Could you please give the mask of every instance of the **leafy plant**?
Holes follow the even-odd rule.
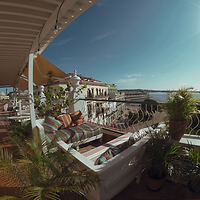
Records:
[[[31,136],[32,132],[31,123],[30,121],[25,121],[24,123],[11,125],[9,126],[8,130],[11,137],[9,137],[13,140],[16,140],[20,142],[24,141],[26,139]]]
[[[183,150],[181,156],[177,158],[179,159],[174,160],[174,167],[173,172],[174,176],[178,178],[180,180],[185,183],[189,183],[189,187],[194,191],[196,192],[200,192],[200,153],[199,149],[191,145],[190,145],[186,147],[183,147]]]
[[[45,101],[44,103],[39,95],[36,95],[34,100],[35,106],[35,107],[38,112],[39,117],[52,116],[56,117],[57,116],[61,114],[63,112],[68,112],[69,108],[69,106],[75,103],[77,101],[76,100],[71,94],[71,85],[70,83],[66,83],[66,88],[60,87],[62,86],[57,86],[57,88],[53,88],[51,85],[47,86],[44,92],[45,97]],[[75,95],[78,97],[79,94],[82,93],[84,88],[88,88],[86,87],[88,86],[84,85],[79,88],[79,89],[75,91]]]
[[[176,93],[172,93],[169,97],[168,102],[163,105],[167,112],[169,117],[169,120],[184,120],[188,121],[193,113],[196,112],[197,112],[197,107],[195,103],[199,100],[197,98],[193,97],[193,93],[191,90],[187,89],[179,89]]]
[[[57,89],[52,88],[54,87],[49,86],[45,89],[44,93],[46,98],[45,102],[42,102],[40,96],[35,96],[35,108],[37,109],[39,117],[50,116],[58,116],[61,112],[62,109],[68,110],[70,103],[72,103],[74,102],[73,98],[70,97],[70,84],[67,84],[67,86],[65,89],[62,87],[58,86]]]
[[[17,184],[22,190],[18,197],[21,199],[32,200],[39,200],[37,199],[46,200],[57,200],[61,199],[61,195],[66,191],[72,193],[76,193],[80,195],[85,195],[90,189],[95,187],[95,185],[98,181],[97,175],[93,172],[86,169],[82,169],[75,159],[68,153],[64,153],[60,150],[53,152],[48,151],[44,154],[42,150],[42,146],[38,138],[40,137],[33,136],[34,138],[25,142],[26,143],[18,146],[20,154],[20,158],[16,159],[5,149],[0,149],[0,175],[1,179],[4,179],[7,185],[13,185],[13,183]],[[8,198],[12,199],[11,197]]]
[[[181,146],[172,143],[170,138],[166,131],[162,131],[156,132],[158,131],[154,131],[150,133],[150,138],[147,144],[145,153],[146,159],[147,168],[149,169],[149,173],[150,177],[157,179],[159,179],[166,175],[169,171],[172,166],[173,162],[173,161],[179,153],[180,147]]]

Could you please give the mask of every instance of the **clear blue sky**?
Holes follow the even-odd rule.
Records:
[[[75,67],[81,75],[89,76],[106,83],[116,83],[119,89],[125,88],[162,89],[177,89],[181,87],[193,87],[200,90],[200,0],[99,0],[99,2],[84,13],[65,29],[47,48],[42,55],[67,73],[72,72]]]

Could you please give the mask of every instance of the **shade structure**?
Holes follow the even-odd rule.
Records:
[[[28,80],[27,80],[22,77],[20,77],[16,85],[15,84],[15,88],[17,88],[22,91],[29,89],[28,88]]]
[[[34,59],[33,66],[33,82],[37,85],[42,85],[47,84],[47,83],[49,79],[49,74],[51,74],[51,80],[55,81],[67,77],[68,75],[50,62],[42,56],[38,54],[37,56],[38,57]],[[26,90],[28,87],[28,83],[26,78],[24,79],[23,77],[28,77],[28,67],[27,65],[22,75],[16,85],[16,89],[17,88],[21,90]]]
[[[97,0],[28,0],[0,0],[0,87],[11,87],[15,86],[27,63],[30,55],[32,52],[34,55],[38,52],[41,54],[46,47],[54,40],[60,32],[61,32],[73,21],[89,8],[97,2]]]

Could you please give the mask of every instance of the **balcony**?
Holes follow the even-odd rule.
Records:
[[[151,104],[146,104],[129,102],[120,102],[123,106],[118,110],[109,114],[105,114],[101,120],[97,117],[96,125],[97,123],[102,129],[103,136],[102,140],[96,140],[91,142],[87,144],[81,144],[78,153],[83,154],[96,148],[100,146],[106,146],[109,142],[118,138],[128,133],[135,133],[144,128],[149,127],[154,127],[165,122],[167,116],[165,111],[159,105]],[[130,185],[126,187],[123,191],[115,196],[112,200],[133,199],[156,199],[165,199],[166,196],[168,200],[169,199],[173,199],[174,195],[176,195],[176,198],[187,199],[197,199],[199,196],[190,192],[185,185],[179,183],[175,183],[167,181],[164,188],[158,193],[152,192],[146,189],[145,183],[145,177],[136,177],[136,180],[132,181]],[[199,121],[200,121],[198,113],[194,113],[187,127],[187,131],[188,135],[185,135],[180,143],[187,145],[187,141],[195,141],[194,145],[198,146],[200,144],[198,135],[200,131]],[[177,190],[182,191],[176,194]]]

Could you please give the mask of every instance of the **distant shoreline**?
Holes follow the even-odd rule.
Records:
[[[118,91],[123,92],[133,92],[138,93],[138,92],[142,93],[146,93],[155,92],[155,93],[159,92],[163,92],[168,93],[176,92],[179,90],[154,90],[140,89],[121,89]],[[200,93],[200,91],[191,91],[195,93]]]

